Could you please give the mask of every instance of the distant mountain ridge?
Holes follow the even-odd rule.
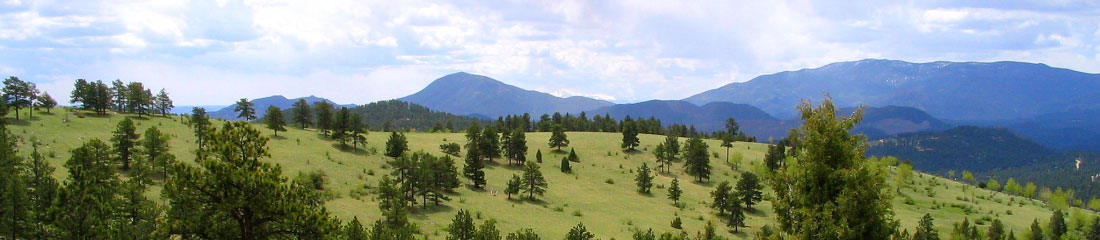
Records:
[[[899,136],[873,141],[866,154],[874,156],[895,156],[903,160],[909,160],[913,162],[914,167],[923,171],[940,173],[950,170],[966,170],[978,172],[1004,168],[1029,166],[1046,162],[1056,152],[1027,138],[1023,137],[1005,128],[992,128],[969,126],[962,126],[943,131],[931,132],[903,133]]]
[[[448,112],[453,114],[479,116],[494,118],[504,115],[529,113],[536,116],[541,114],[558,112],[565,113],[578,113],[582,111],[613,105],[611,102],[578,96],[563,98],[536,91],[522,89],[485,76],[471,74],[463,72],[459,72],[444,76],[434,81],[419,92],[399,99],[400,100],[425,106],[434,110]]]
[[[876,106],[892,105],[914,107],[925,111],[937,118],[959,120],[1019,119],[1070,109],[1100,109],[1100,75],[1079,72],[1040,64],[1017,62],[945,62],[915,63],[893,60],[868,59],[858,61],[833,63],[819,68],[782,72],[757,77],[747,82],[730,84],[689,97],[683,100],[697,104],[713,102],[732,102],[753,105],[782,119],[794,119],[798,113],[791,107],[798,105],[802,99],[820,100],[828,92],[839,107],[849,107],[865,104]]]
[[[311,105],[317,102],[324,101],[339,107],[354,107],[354,104],[343,105],[337,104],[330,100],[310,95],[312,96],[289,99],[281,95],[276,95],[262,98],[252,99],[249,102],[253,103],[257,117],[262,118],[265,116],[267,108],[273,105],[278,107],[283,110],[291,108],[294,103],[300,99],[304,99]],[[244,120],[237,118],[238,114],[234,111],[236,106],[234,102],[234,105],[230,105],[213,112],[208,113],[211,118],[220,118],[230,120]]]

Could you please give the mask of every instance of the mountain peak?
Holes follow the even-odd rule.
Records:
[[[557,112],[565,113],[569,112],[574,113],[610,105],[610,102],[584,97],[575,97],[563,98],[554,96],[550,94],[524,89],[504,83],[490,77],[462,72],[456,72],[437,79],[420,91],[400,99],[407,102],[419,104],[435,110],[448,112],[461,115],[471,115],[475,114],[493,117],[504,115],[529,113],[534,115]]]

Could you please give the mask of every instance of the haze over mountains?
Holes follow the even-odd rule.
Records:
[[[683,99],[698,104],[713,102],[732,102],[753,105],[782,119],[796,118],[797,114],[794,108],[802,99],[820,100],[825,92],[829,93],[838,106],[847,107],[865,104],[872,106],[885,106],[889,105],[917,107],[940,119],[970,120],[1021,119],[1048,113],[1077,109],[1100,109],[1100,75],[1085,73],[1038,64],[1017,62],[965,63],[951,62],[911,63],[902,61],[869,59],[859,61],[834,63],[818,68],[784,72],[757,77],[747,82],[730,84]]]
[[[761,76],[745,83],[735,83],[694,95],[683,100],[655,100],[626,104],[615,104],[607,101],[577,96],[564,98],[541,92],[519,88],[489,77],[461,72],[442,76],[418,92],[398,100],[425,106],[435,111],[492,119],[502,115],[530,113],[533,117],[556,112],[569,113],[607,114],[618,119],[626,116],[659,118],[665,124],[695,125],[701,131],[723,130],[725,119],[732,117],[739,121],[742,131],[763,141],[769,138],[780,139],[787,135],[788,130],[799,125],[795,108],[804,98],[818,101],[828,92],[841,109],[840,115],[849,115],[854,107],[866,104],[864,120],[854,131],[865,134],[871,139],[891,137],[900,133],[944,130],[956,125],[1002,126],[1054,149],[1100,150],[1100,143],[1094,138],[1100,131],[1100,75],[1085,73],[1038,64],[1017,62],[967,63],[949,62],[914,63],[891,60],[868,59],[858,61],[833,63],[819,68],[784,72]],[[274,96],[254,100],[258,112],[273,104],[285,109],[297,100]],[[212,116],[232,119],[236,117],[231,106],[215,112]],[[311,103],[322,100],[312,96],[306,99]]]

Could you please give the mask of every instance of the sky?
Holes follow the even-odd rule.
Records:
[[[361,104],[407,96],[446,74],[460,71],[488,76],[515,86],[563,96],[587,96],[622,103],[658,99],[679,99],[731,83],[748,81],[760,75],[822,66],[833,62],[877,58],[918,62],[943,61],[1015,61],[1034,62],[1091,73],[1100,73],[1100,1],[1049,0],[1045,1],[738,1],[734,0],[690,1],[621,0],[615,1],[422,1],[418,0],[208,1],[169,0],[165,1],[58,1],[0,0],[0,74],[35,82],[39,88],[65,103],[75,79],[139,81],[156,91],[165,87],[177,105],[229,105],[237,99],[283,95],[291,98],[314,95],[340,102]]]

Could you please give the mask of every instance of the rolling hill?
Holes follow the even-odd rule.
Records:
[[[399,99],[400,100],[425,106],[435,110],[461,115],[471,115],[488,117],[492,119],[504,115],[529,113],[535,116],[547,113],[559,112],[564,113],[576,113],[614,104],[610,102],[577,96],[563,98],[536,91],[523,89],[483,76],[460,72],[444,76],[434,81],[419,92]]]
[[[556,172],[558,161],[545,161],[539,164],[549,184],[548,193],[537,201],[513,201],[501,193],[508,178],[520,171],[499,161],[485,168],[488,185],[484,191],[459,186],[444,205],[414,210],[409,219],[417,224],[423,237],[442,239],[446,233],[445,229],[458,210],[468,210],[480,221],[495,219],[502,232],[511,232],[521,228],[532,228],[544,239],[561,239],[570,228],[581,221],[600,239],[630,239],[634,229],[652,229],[656,232],[678,231],[668,224],[675,218],[682,218],[684,231],[693,234],[700,231],[708,221],[718,225],[718,235],[734,239],[751,239],[753,233],[766,224],[775,225],[771,203],[767,199],[773,198],[771,190],[765,189],[765,198],[747,217],[745,233],[731,234],[715,211],[708,207],[710,192],[719,181],[735,181],[742,172],[757,170],[767,148],[765,144],[740,142],[734,143],[731,154],[742,157],[739,161],[725,162],[727,156],[717,140],[704,140],[716,157],[712,158],[713,171],[711,184],[691,182],[681,171],[681,163],[676,163],[672,173],[656,175],[654,194],[637,194],[633,180],[634,170],[644,163],[654,163],[656,158],[650,152],[665,136],[643,134],[638,149],[644,153],[625,153],[619,150],[620,133],[569,132],[568,137],[582,162],[573,166],[574,174]],[[330,197],[324,204],[332,214],[346,221],[355,217],[364,223],[382,219],[372,187],[382,176],[390,173],[389,158],[381,155],[388,133],[370,132],[367,146],[358,150],[340,150],[333,141],[324,138],[314,129],[290,128],[266,143],[272,156],[261,159],[281,167],[284,177],[293,178],[300,173],[320,171],[325,175],[324,189]],[[942,238],[948,236],[952,224],[967,219],[988,223],[988,219],[999,218],[1007,230],[1022,235],[1035,218],[1045,224],[1052,214],[1049,206],[1036,200],[978,189],[961,183],[917,172],[908,184],[898,190],[893,202],[895,216],[910,233],[922,215],[931,214]],[[55,169],[54,176],[60,180],[69,177],[63,163],[71,156],[70,150],[91,139],[108,139],[119,120],[133,115],[112,113],[107,116],[92,116],[78,109],[54,109],[53,114],[36,113],[33,120],[12,121],[8,129],[21,139],[32,139],[40,144],[38,148]],[[139,133],[154,125],[170,136],[170,150],[180,161],[191,162],[194,157],[194,134],[178,117],[134,118]],[[464,143],[463,133],[406,133],[410,149],[440,155],[439,144],[451,142]],[[550,133],[527,133],[528,159],[534,162],[536,151],[541,151],[546,159],[561,159],[565,154],[552,152],[546,143]],[[670,180],[680,178],[683,191],[682,206],[673,205],[665,193]],[[158,180],[146,195],[160,197]],[[24,142],[19,144],[20,154],[28,154],[32,146]],[[252,124],[269,137],[271,133],[260,124]],[[457,168],[462,169],[462,160],[456,160]],[[215,120],[214,125],[219,127],[224,121]]]
[[[962,126],[943,131],[907,133],[891,138],[887,138],[872,142],[867,152],[868,155],[881,156],[895,156],[901,159],[912,161],[915,168],[926,172],[941,173],[951,170],[967,170],[975,172],[980,172],[1002,168],[1028,166],[1046,162],[1055,151],[1020,136],[1005,128],[989,128],[969,126]]]
[[[1085,73],[1039,64],[1016,62],[944,62],[914,63],[892,60],[867,59],[858,61],[833,63],[819,68],[783,72],[760,76],[744,83],[734,83],[688,97],[685,101],[700,104],[712,102],[732,102],[753,105],[782,119],[791,119],[798,113],[792,108],[803,99],[821,100],[823,91],[829,93],[839,107],[851,107],[860,104],[875,106],[906,106],[921,109],[938,118],[958,120],[981,120],[1020,119],[1072,109],[1100,109],[1100,94],[1095,94],[1100,87],[1100,75]]]

